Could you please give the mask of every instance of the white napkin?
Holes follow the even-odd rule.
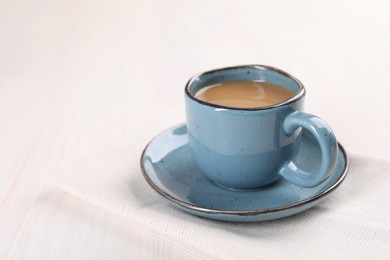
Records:
[[[217,259],[267,259],[271,258],[284,259],[369,259],[390,259],[390,162],[353,154],[349,154],[350,160],[350,169],[346,179],[339,188],[330,195],[326,201],[303,213],[290,217],[278,220],[254,223],[227,223],[205,219],[188,214],[173,207],[148,186],[141,173],[139,165],[140,155],[146,143],[141,137],[119,143],[102,150],[90,158],[63,169],[54,179],[55,183],[65,191],[109,214],[119,218],[131,225],[139,227],[192,252],[199,257]]]

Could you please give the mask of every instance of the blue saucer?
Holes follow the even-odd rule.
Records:
[[[187,135],[186,126],[183,124],[166,130],[152,140],[145,149],[141,158],[141,168],[145,178],[152,188],[172,204],[189,213],[207,218],[235,222],[254,222],[281,218],[296,214],[312,207],[323,200],[342,183],[347,173],[348,167],[348,158],[343,148],[339,143],[339,152],[337,164],[330,177],[323,183],[313,188],[302,188],[290,183],[282,178],[273,184],[250,191],[233,191],[218,186],[204,177],[197,169],[192,161],[187,143]],[[301,143],[299,151],[295,156],[294,161],[300,167],[308,171],[314,171],[319,163],[321,152],[315,141],[311,137],[311,135],[304,132],[301,137]]]

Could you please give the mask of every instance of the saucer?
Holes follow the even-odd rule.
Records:
[[[152,140],[145,149],[141,158],[141,168],[144,176],[150,186],[164,198],[175,206],[189,213],[199,216],[212,219],[235,222],[252,222],[269,220],[281,218],[296,214],[312,207],[324,200],[328,195],[340,185],[346,176],[348,168],[348,159],[344,148],[339,144],[338,160],[334,170],[326,181],[314,188],[303,188],[295,185],[281,178],[273,184],[249,191],[236,191],[223,188],[210,181],[197,169],[192,160],[187,142],[187,127],[183,124],[166,130]],[[321,157],[321,150],[309,133],[303,132],[299,141],[301,142],[299,151],[294,157],[294,162],[301,168],[307,171],[314,171],[319,164]]]

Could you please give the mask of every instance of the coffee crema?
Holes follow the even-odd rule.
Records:
[[[284,102],[294,96],[294,93],[287,89],[275,84],[267,82],[245,81],[234,81],[230,82],[226,82],[208,86],[201,89],[195,94],[195,97],[200,100],[213,104],[237,108],[254,108],[270,106]]]

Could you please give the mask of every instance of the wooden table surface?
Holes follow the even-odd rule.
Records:
[[[62,192],[50,183],[50,178],[62,167],[86,156],[118,139],[143,131],[148,138],[170,126],[184,121],[183,88],[189,77],[200,71],[229,65],[258,63],[276,66],[289,72],[301,79],[307,88],[306,111],[319,115],[328,121],[347,150],[387,159],[390,154],[390,119],[389,115],[390,79],[390,1],[136,1],[98,1],[0,0],[0,259],[191,259],[196,257],[176,246],[147,234],[128,223],[121,222]]]

